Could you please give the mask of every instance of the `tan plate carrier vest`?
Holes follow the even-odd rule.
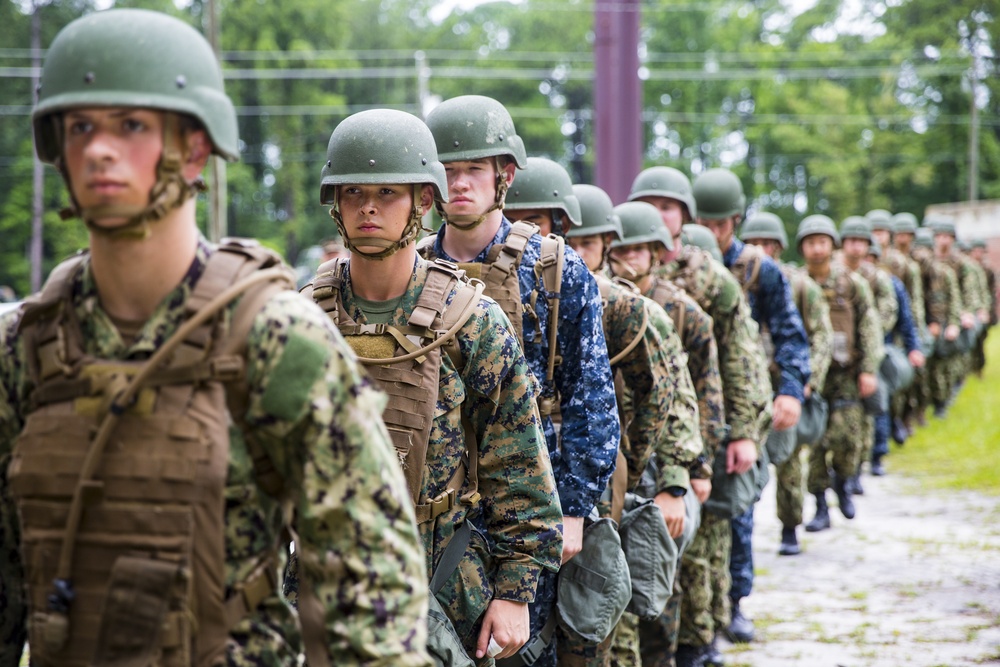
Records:
[[[523,317],[526,311],[541,338],[541,323],[538,318],[536,308],[539,289],[534,289],[530,295],[527,310],[522,304],[518,271],[524,251],[531,237],[539,232],[538,226],[524,221],[514,221],[505,243],[498,243],[491,247],[484,262],[458,263],[458,268],[465,271],[468,278],[481,280],[485,286],[485,294],[497,302],[510,321],[519,343],[524,350]],[[564,238],[551,234],[542,238],[539,258],[534,268],[536,285],[541,285],[549,304],[548,361],[546,379],[551,387],[555,366],[561,363],[557,345],[558,316],[564,258]],[[539,396],[538,405],[542,417],[552,416],[559,408],[558,397]],[[418,251],[425,255],[433,245],[436,237],[430,236],[418,243]]]
[[[759,276],[765,255],[761,249],[751,244],[744,244],[742,251],[733,264],[730,270],[741,286],[745,296],[749,301],[749,294],[758,292],[759,286]]]
[[[856,333],[857,321],[855,310],[858,296],[849,272],[845,269],[835,277],[833,286],[822,286],[824,296],[829,306],[833,335],[833,349],[832,360],[840,369],[851,369],[861,357],[856,345],[857,339]]]
[[[465,364],[455,335],[472,314],[483,292],[482,282],[465,282],[463,272],[455,264],[438,259],[428,265],[425,283],[405,326],[399,327],[382,324],[357,324],[348,314],[342,302],[341,290],[349,263],[343,257],[322,264],[312,285],[312,297],[329,316],[355,351],[378,387],[390,396],[383,417],[402,467],[415,509],[418,524],[428,522],[449,511],[460,502],[471,506],[478,502],[478,445],[475,432],[462,418],[467,453],[442,493],[436,498],[421,503],[423,479],[430,433],[437,403],[442,347],[460,373]],[[468,475],[469,490],[462,498],[457,497]],[[446,301],[454,289],[458,289],[450,305]]]
[[[227,599],[225,592],[224,495],[229,455],[231,414],[240,416],[246,400],[244,345],[254,317],[272,295],[295,284],[277,256],[247,242],[232,242],[212,254],[184,307],[186,316],[177,333],[145,361],[104,360],[88,356],[71,300],[74,277],[85,261],[82,254],[57,266],[40,294],[26,301],[20,325],[34,389],[29,397],[29,411],[8,471],[11,492],[18,505],[22,529],[22,557],[29,602],[29,631],[32,665],[137,667],[223,664],[230,629],[277,589],[275,553],[268,553]],[[246,292],[231,321],[223,314],[227,305]]]

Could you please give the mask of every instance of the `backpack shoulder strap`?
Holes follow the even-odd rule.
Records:
[[[550,234],[542,239],[540,255],[539,259],[535,266],[536,284],[540,285],[549,304],[548,351],[548,364],[546,374],[546,378],[550,383],[554,376],[554,367],[562,361],[558,353],[557,339],[559,310],[562,278],[564,263],[564,239],[560,236]],[[531,307],[534,311],[535,294],[533,294]]]

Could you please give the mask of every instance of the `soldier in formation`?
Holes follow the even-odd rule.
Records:
[[[87,251],[57,266],[41,291],[0,321],[0,665],[14,667],[27,640],[37,665],[142,664],[478,665],[722,666],[718,637],[751,642],[755,628],[739,607],[752,588],[752,509],[776,464],[782,555],[798,554],[804,477],[817,506],[807,532],[831,527],[826,490],[833,487],[843,516],[851,519],[866,445],[879,475],[890,435],[902,443],[932,405],[941,417],[969,372],[982,372],[985,331],[995,322],[995,279],[982,266],[984,247],[958,253],[953,221],[876,209],[836,226],[822,214],[805,217],[795,234],[805,270],[779,263],[789,243],[783,220],[760,211],[743,224],[748,203],[735,173],[711,168],[693,182],[678,169],[657,166],[638,173],[627,201],[616,206],[603,190],[573,181],[557,162],[528,155],[508,112],[498,100],[470,94],[442,102],[423,121],[408,113],[378,108],[352,115],[333,128],[320,178],[320,200],[329,207],[339,241],[300,296],[280,258],[249,240],[209,244],[196,230],[195,197],[209,156],[238,157],[235,114],[215,58],[203,37],[176,19],[143,10],[111,10],[77,20],[60,33],[47,56],[33,122],[38,156],[57,167],[90,238]],[[626,522],[626,497],[651,509],[667,543],[656,547],[667,573],[661,602],[641,614],[617,611],[600,636],[584,636],[571,621],[594,605],[560,597],[603,549],[584,546],[591,527]],[[885,349],[918,372],[912,386],[863,409],[879,387]],[[445,223],[436,234],[419,241],[423,220],[434,208]]]

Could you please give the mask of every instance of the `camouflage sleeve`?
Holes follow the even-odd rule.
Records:
[[[973,261],[966,257],[962,257],[962,270],[961,279],[963,296],[966,300],[966,311],[973,312],[983,307],[984,296]]]
[[[427,584],[424,558],[418,539],[410,499],[387,432],[380,417],[385,401],[362,373],[351,350],[318,307],[295,293],[283,293],[271,300],[256,319],[248,339],[248,406],[243,422],[268,455],[292,492],[302,592],[309,585],[322,611],[331,664],[400,665],[423,667],[431,664],[426,653]]]
[[[955,306],[952,300],[952,285],[948,275],[949,269],[942,263],[933,261],[928,259],[926,264],[928,275],[928,288],[925,294],[925,320],[928,324],[936,323],[942,326],[946,326],[951,323],[952,311]]]
[[[899,305],[888,273],[881,269],[877,271],[875,300],[883,335],[888,335],[893,331],[898,317]]]
[[[858,334],[857,340],[861,354],[859,372],[864,373],[876,374],[884,354],[884,337],[873,295],[866,280],[852,273],[851,278],[855,284],[855,289],[858,297],[855,301],[855,309]]]
[[[533,602],[538,578],[542,569],[557,570],[561,561],[562,539],[560,528],[562,516],[546,443],[535,403],[537,387],[508,319],[495,302],[484,299],[478,311],[471,316],[460,335],[464,360],[463,381],[468,393],[462,408],[478,438],[479,454],[478,473],[484,518],[495,549],[493,553],[496,566],[494,591],[497,598],[522,602]]]
[[[814,393],[820,392],[825,383],[826,378],[832,359],[833,332],[829,308],[821,289],[813,280],[806,278],[805,311],[803,315],[809,332],[811,377],[809,383]]]
[[[809,345],[801,317],[794,305],[789,281],[771,258],[765,257],[761,264],[758,287],[751,312],[756,316],[758,322],[765,322],[775,346],[775,362],[780,370],[780,385],[771,389],[777,394],[790,396],[802,401],[804,387],[810,377]]]
[[[23,587],[23,574],[20,557],[19,523],[15,507],[7,492],[7,468],[15,440],[23,425],[22,398],[25,394],[23,346],[17,344],[15,333],[17,324],[16,313],[12,312],[0,317],[0,406],[0,667],[18,667],[26,640],[26,604]]]
[[[906,277],[905,283],[908,289],[911,305],[911,309],[914,321],[920,330],[925,324],[926,318],[922,279],[918,264],[912,260],[907,260]]]
[[[953,269],[948,266],[944,266],[944,270],[946,286],[948,297],[947,303],[948,307],[947,325],[960,325],[960,320],[962,313],[966,312],[963,300],[963,296],[957,275]]]
[[[558,345],[562,363],[556,367],[555,382],[559,390],[562,425],[558,450],[554,453],[550,452],[564,514],[573,517],[585,517],[600,499],[615,466],[620,436],[620,428],[607,349],[603,331],[601,298],[595,281],[584,263],[572,249],[566,246],[558,326]]]
[[[628,466],[628,489],[635,488],[666,426],[667,415],[674,398],[674,391],[669,360],[660,335],[648,312],[642,297],[618,287],[612,289],[604,314],[605,332],[609,357],[616,357],[638,338],[638,344],[611,368],[613,372],[620,372],[623,383],[631,392],[631,417],[623,443],[629,443],[622,451]]]
[[[671,319],[661,307],[651,300],[643,298],[652,324],[658,332],[661,342],[661,353],[668,365],[669,381],[673,386],[672,400],[665,414],[666,425],[655,445],[655,450],[659,467],[657,471],[657,492],[672,486],[690,488],[690,478],[711,479],[711,467],[707,462],[708,456],[699,426],[701,422],[698,399],[688,367],[688,359],[681,340]],[[721,391],[717,391],[718,410],[722,410]],[[719,415],[720,428],[724,431],[724,418]]]
[[[709,311],[713,318],[725,404],[725,416],[730,429],[730,440],[748,439],[760,444],[770,421],[772,392],[766,360],[761,346],[759,330],[750,313],[749,307],[740,290],[739,285],[735,284],[735,294],[732,287],[726,287],[720,305],[728,307],[719,318],[714,311]]]

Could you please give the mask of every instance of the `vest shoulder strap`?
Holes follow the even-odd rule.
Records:
[[[763,252],[758,248],[750,244],[745,244],[739,256],[733,265],[732,271],[743,289],[744,294],[756,293],[759,288],[759,276],[764,259]]]
[[[539,259],[535,266],[536,284],[540,284],[544,292],[544,298],[549,302],[548,355],[547,379],[550,383],[554,376],[554,367],[562,362],[558,352],[558,322],[562,279],[564,264],[564,250],[565,240],[560,236],[550,234],[542,239]],[[535,296],[531,295],[534,303]]]

